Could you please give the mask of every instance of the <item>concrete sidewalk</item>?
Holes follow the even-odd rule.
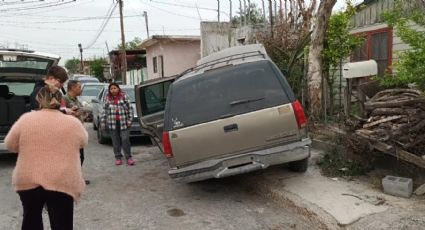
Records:
[[[309,169],[305,174],[291,172],[280,167],[274,167],[264,171],[264,173],[255,175],[247,175],[246,179],[263,195],[283,203],[286,208],[289,205],[293,207],[301,214],[305,216],[311,221],[317,222],[318,229],[339,229],[343,228],[350,229],[425,229],[425,197],[421,197],[413,196],[409,199],[396,197],[384,194],[381,190],[372,188],[370,184],[357,180],[346,180],[342,178],[329,178],[321,175],[320,170],[315,163],[322,153],[313,149]]]

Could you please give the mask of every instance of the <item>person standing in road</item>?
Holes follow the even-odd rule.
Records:
[[[109,84],[108,88],[108,92],[105,99],[103,109],[101,116],[101,129],[108,129],[110,132],[112,140],[114,154],[115,156],[115,165],[122,165],[122,157],[121,148],[123,149],[127,164],[131,166],[135,164],[135,161],[132,159],[130,142],[129,135],[129,129],[131,128],[133,116],[133,109],[130,103],[129,98],[120,88],[118,84],[113,82]]]
[[[51,90],[58,90],[62,89],[64,84],[68,79],[68,75],[66,71],[63,67],[57,66],[52,66],[48,71],[46,77],[42,80],[36,82],[33,89],[32,93],[30,95],[30,109],[33,110],[38,110],[40,109],[39,104],[36,99],[36,96],[40,89],[46,86],[50,87]],[[59,108],[59,110],[66,114],[71,115],[72,115],[76,112],[72,110],[67,108]]]
[[[73,112],[73,114],[72,115],[79,119],[82,123],[84,122],[82,118],[82,114],[81,111],[82,105],[78,99],[77,97],[80,96],[82,91],[80,82],[76,80],[69,80],[67,86],[67,93],[63,98],[66,108],[70,108]],[[84,150],[82,147],[80,150],[80,157],[81,165],[82,167],[85,158],[84,155]],[[89,180],[85,180],[86,185],[87,184],[91,183],[90,182]]]
[[[36,100],[36,96],[40,89],[46,86],[46,85],[52,88],[57,88],[53,90],[59,90],[61,89],[68,78],[68,76],[65,69],[59,66],[52,66],[48,71],[46,77],[42,80],[36,82],[33,89],[32,93],[30,95],[30,106],[31,110],[36,110],[40,109],[38,101]]]
[[[12,177],[12,183],[20,198],[23,208],[22,230],[43,230],[42,211],[46,204],[52,230],[73,230],[73,223],[74,201],[78,201],[85,187],[79,157],[79,150],[88,143],[88,134],[81,122],[71,116],[66,115],[59,111],[62,94],[56,90],[52,90],[48,85],[39,89],[36,98],[40,110],[23,114],[13,125],[5,138],[4,143],[9,151],[17,153],[17,160]]]

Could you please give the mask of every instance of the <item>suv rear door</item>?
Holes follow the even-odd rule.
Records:
[[[19,117],[21,115],[29,110],[29,96],[33,89],[35,82],[45,77],[48,70],[51,66],[56,65],[59,61],[60,57],[56,55],[25,50],[5,49],[0,49],[0,84],[3,88],[7,88],[3,93],[8,93],[5,91],[8,89],[10,93],[7,98],[0,97],[0,109],[1,113],[0,122],[0,152],[7,152],[5,147],[3,141],[10,128]]]
[[[162,140],[162,135],[164,119],[164,110],[169,87],[175,79],[175,77],[168,77],[166,78],[155,79],[148,81],[144,82],[141,84],[136,86],[136,108],[142,131],[142,133],[150,136],[153,143],[159,147],[161,151],[163,151]]]
[[[169,136],[172,148],[173,160],[178,167],[208,159],[223,157],[259,150],[301,140],[298,124],[291,103],[296,100],[286,80],[273,63],[269,61],[256,61],[212,70],[199,75],[185,78],[184,76],[172,85],[167,104],[167,114],[165,118],[165,130]]]
[[[3,79],[13,79],[18,82],[20,77],[21,78],[28,81],[30,77],[33,81],[38,80],[44,77],[50,67],[59,63],[60,57],[56,55],[31,51],[9,49],[3,50],[0,49],[0,72]]]

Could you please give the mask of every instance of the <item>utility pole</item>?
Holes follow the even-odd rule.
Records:
[[[247,0],[248,4],[248,8],[247,17],[248,17],[247,24],[249,25],[250,24],[251,16],[250,0]]]
[[[82,53],[83,51],[81,43],[78,44],[78,45],[80,53],[80,73],[82,74],[84,73],[83,58]]]
[[[243,0],[239,0],[240,6],[240,26],[242,29],[243,24],[242,22],[243,20],[243,16],[244,18],[243,13],[244,13],[242,9],[242,2],[241,1]]]
[[[263,20],[265,24],[267,24],[266,21],[266,16],[265,7],[264,0],[262,0],[262,4],[263,16]]]
[[[109,51],[110,53],[109,48],[107,41],[105,41],[105,43],[107,50],[109,56]]]
[[[218,14],[218,22],[220,22],[220,0],[217,0],[218,6],[217,12]]]
[[[122,61],[121,76],[123,84],[126,84],[126,80],[127,64],[126,55],[125,38],[124,31],[123,12],[123,2],[122,0],[118,0],[119,4],[120,19],[121,35],[121,53]]]
[[[242,0],[244,1],[244,18],[245,18],[244,22],[244,26],[248,25],[247,24],[247,17],[246,4],[246,0]]]
[[[269,0],[269,13],[270,21],[271,35],[272,39],[274,37],[273,34],[273,11],[272,0]]]
[[[149,33],[148,22],[148,18],[147,11],[145,11],[144,10],[143,15],[145,18],[145,22],[147,35],[147,39],[149,39],[150,38]]]
[[[230,17],[229,15],[229,21],[232,22],[232,0],[229,0],[230,6],[230,15],[229,13]]]

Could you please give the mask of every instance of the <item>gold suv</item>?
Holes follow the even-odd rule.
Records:
[[[189,182],[229,176],[266,168],[270,166],[289,162],[290,169],[303,173],[307,170],[311,143],[306,128],[307,120],[301,105],[295,97],[286,79],[267,55],[263,46],[257,44],[230,48],[200,59],[196,66],[175,77],[150,81],[136,87],[137,109],[143,132],[151,136],[151,140],[158,145],[167,158],[170,166],[169,173],[171,178],[181,181]]]

